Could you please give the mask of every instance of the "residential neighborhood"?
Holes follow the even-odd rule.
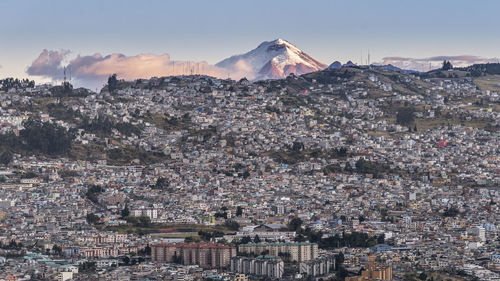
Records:
[[[282,79],[257,81],[222,79],[202,75],[172,76],[131,81],[119,80],[115,90],[105,87],[99,92],[73,87],[67,82],[60,85],[21,83],[0,92],[0,280],[436,280],[500,280],[500,92],[485,89],[463,71],[443,71],[442,76],[406,74],[366,66],[327,70]]]

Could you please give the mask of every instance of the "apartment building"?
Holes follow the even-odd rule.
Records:
[[[233,257],[231,260],[231,271],[233,272],[242,273],[255,276],[264,276],[269,277],[274,279],[278,279],[282,278],[284,270],[284,263],[280,257],[274,256],[260,256],[256,258],[240,257]]]
[[[156,262],[175,263],[180,263],[186,265],[198,265],[204,268],[220,268],[230,266],[230,259],[236,255],[236,248],[217,243],[209,242],[200,242],[198,243],[174,243],[156,244],[151,246],[152,252],[152,261]]]
[[[238,252],[243,253],[257,255],[264,255],[279,256],[288,255],[291,261],[301,262],[310,260],[318,257],[318,245],[315,243],[250,243],[248,244],[238,245]]]

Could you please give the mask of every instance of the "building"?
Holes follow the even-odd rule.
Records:
[[[231,271],[234,272],[257,276],[264,276],[269,277],[274,279],[278,279],[282,278],[284,270],[284,263],[280,257],[274,256],[260,256],[256,258],[240,257],[233,257],[231,260]]]
[[[365,265],[365,270],[361,271],[361,276],[346,277],[345,281],[369,281],[373,280],[384,281],[393,281],[392,274],[392,266],[379,263],[375,261],[375,256],[371,255],[368,262]]]
[[[485,230],[485,228],[481,226],[473,226],[468,229],[468,233],[472,236],[473,236],[477,237],[479,241],[484,242],[486,241]]]
[[[204,268],[220,268],[230,266],[230,259],[236,255],[236,248],[231,246],[226,246],[222,244],[210,242],[200,242],[198,243],[175,243],[157,244],[151,246],[152,252],[152,261],[156,262],[175,263],[180,263],[186,265],[198,265]]]
[[[299,269],[300,273],[309,276],[322,276],[326,275],[335,270],[335,255],[328,255],[330,256],[325,256],[312,260],[300,262]]]
[[[73,272],[59,272],[57,281],[63,281],[72,280],[73,278]]]
[[[235,276],[231,276],[230,279],[232,281],[248,281],[248,279],[245,274],[236,274]]]
[[[131,210],[131,215],[134,216],[146,216],[153,220],[158,218],[158,213],[157,209],[149,208],[139,208]]]
[[[318,245],[314,243],[250,243],[248,244],[238,245],[238,252],[243,253],[257,255],[262,255],[283,256],[283,254],[288,255],[291,261],[299,262],[306,261],[314,259],[318,257]]]
[[[289,241],[294,239],[296,235],[296,232],[288,231],[280,231],[276,232],[276,231],[271,232],[261,231],[258,232],[254,231],[241,231],[243,232],[238,232],[234,235],[225,235],[223,238],[228,241],[231,241],[235,239],[240,239],[240,240],[245,237],[255,238],[257,235],[260,239],[265,240],[269,240],[273,241],[282,240]]]

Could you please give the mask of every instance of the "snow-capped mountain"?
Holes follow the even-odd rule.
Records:
[[[247,53],[230,57],[216,64],[217,67],[227,69],[228,72],[235,73],[253,80],[285,78],[291,73],[298,75],[325,69],[326,65],[314,59],[286,40],[280,39],[261,43],[257,48]]]

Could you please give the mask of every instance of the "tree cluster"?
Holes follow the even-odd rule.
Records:
[[[236,231],[240,228],[240,227],[239,223],[233,220],[226,220],[224,224],[224,226],[231,230]]]
[[[320,239],[319,243],[319,247],[326,249],[336,248],[343,247],[359,247],[363,248],[370,247],[374,246],[378,244],[383,244],[385,241],[385,236],[383,235],[374,236],[370,236],[366,233],[362,232],[353,232],[350,234],[343,233],[342,236],[336,235],[325,238]]]
[[[98,204],[98,195],[106,190],[102,186],[94,185],[90,185],[85,195],[86,196],[88,200],[92,201],[94,204]]]
[[[443,212],[443,216],[446,217],[455,217],[459,214],[459,210],[455,207],[453,206],[448,208]]]
[[[400,107],[396,115],[396,123],[403,126],[407,126],[411,125],[414,121],[414,109],[411,107],[402,107],[401,109]]]
[[[443,61],[442,70],[449,70],[453,68],[453,67],[450,61],[445,60]]]
[[[1,90],[6,92],[13,88],[17,89],[30,88],[34,88],[35,84],[36,83],[32,80],[26,79],[10,78],[0,79]]]
[[[163,177],[159,177],[156,182],[155,185],[150,186],[155,189],[161,189],[168,188],[170,184],[169,183],[167,179]]]
[[[25,128],[21,130],[18,137],[12,134],[0,137],[1,144],[6,146],[10,149],[15,149],[41,153],[51,156],[55,156],[65,154],[67,154],[71,148],[72,140],[74,136],[72,132],[67,130],[66,129],[55,124],[32,119],[30,119],[23,124]]]
[[[127,222],[128,223],[132,224],[137,227],[149,227],[151,224],[151,220],[149,216],[128,216],[124,218]]]
[[[376,179],[378,176],[378,174],[391,172],[391,170],[389,165],[382,163],[374,162],[365,160],[364,158],[360,158],[356,163],[355,165],[356,169],[359,173],[370,174],[374,174]]]
[[[100,217],[96,215],[93,213],[89,213],[88,215],[87,213],[86,220],[88,224],[96,224],[100,221]]]
[[[99,115],[97,118],[90,120],[88,118],[84,118],[82,123],[81,128],[89,132],[99,134],[106,135],[110,135],[113,129],[115,129],[122,134],[126,136],[137,135],[135,136],[140,136],[142,131],[138,126],[135,126],[129,123],[124,122],[120,122],[114,123],[108,118],[104,116]]]
[[[335,148],[330,150],[329,152],[329,156],[333,158],[342,158],[347,156],[347,152],[348,152],[346,147],[342,147],[340,148]]]
[[[13,157],[12,153],[10,151],[6,151],[1,154],[0,155],[0,163],[6,166],[12,161]]]
[[[198,234],[203,241],[210,241],[214,238],[219,237],[223,237],[224,235],[224,233],[220,231],[212,231],[212,232],[200,230],[198,233]]]
[[[323,234],[321,231],[315,231],[308,227],[304,229],[302,226],[302,220],[299,218],[295,218],[290,221],[288,225],[288,229],[292,231],[296,231],[298,234],[295,240],[299,242],[308,241],[312,243],[318,243],[320,248],[329,249],[333,248],[348,247],[370,247],[375,245],[384,243],[385,238],[383,234],[378,236],[370,236],[366,233],[362,232],[353,232],[350,234],[343,233],[342,236],[337,235],[328,237],[326,238],[322,238]]]
[[[78,268],[79,272],[84,273],[94,273],[96,270],[97,269],[96,262],[87,261],[80,264],[79,264]]]
[[[1,249],[16,250],[21,250],[23,246],[21,243],[17,243],[15,240],[11,240],[8,244],[3,244],[0,240],[0,247]]]
[[[110,93],[112,93],[117,89],[118,83],[117,76],[118,75],[114,74],[108,77],[108,89]]]

